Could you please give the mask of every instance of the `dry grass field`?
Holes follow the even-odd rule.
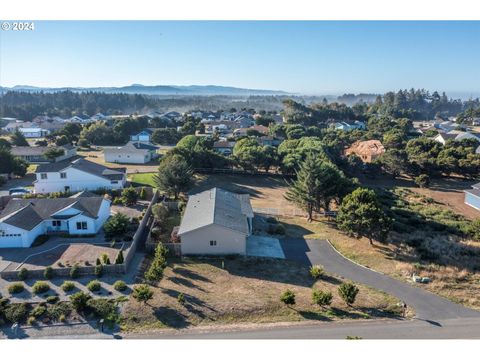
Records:
[[[124,330],[144,330],[150,328],[184,328],[189,326],[242,323],[267,323],[293,321],[333,321],[341,319],[367,319],[379,317],[392,317],[399,312],[397,305],[399,300],[384,293],[359,285],[360,290],[355,303],[352,307],[347,306],[340,298],[337,292],[341,279],[328,275],[316,281],[311,278],[307,268],[288,261],[278,260],[241,259],[225,260],[223,269],[221,260],[202,260],[173,261],[167,268],[164,277],[154,289],[154,297],[146,305],[131,299],[126,305],[122,314],[124,318],[122,325]],[[333,292],[333,304],[323,309],[311,303],[312,289],[319,289]],[[288,307],[279,301],[280,294],[288,288],[296,293],[296,304]],[[183,305],[178,302],[177,298],[180,293],[184,294],[186,301]]]

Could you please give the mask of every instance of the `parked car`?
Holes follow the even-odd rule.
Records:
[[[13,196],[18,195],[16,196],[21,195],[30,194],[31,192],[30,190],[22,187],[17,187],[19,188],[15,188],[9,189],[9,195]]]

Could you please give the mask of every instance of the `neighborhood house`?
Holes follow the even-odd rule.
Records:
[[[466,204],[478,210],[480,210],[480,183],[479,183],[472,185],[472,189],[467,190],[463,191],[465,192],[465,204]]]
[[[130,140],[134,142],[143,142],[150,143],[151,141],[151,137],[153,133],[154,132],[150,129],[145,129],[143,130],[137,134],[132,135],[130,136]]]
[[[68,160],[52,163],[39,165],[36,170],[36,179],[34,182],[34,193],[43,193],[68,191],[75,192],[86,190],[109,189],[122,189],[126,182],[126,168],[118,168],[114,169],[79,158],[73,161]]]
[[[12,147],[11,150],[12,155],[19,157],[26,161],[30,163],[41,163],[56,162],[61,161],[72,158],[77,154],[75,146],[69,145],[61,146],[56,148],[64,151],[63,155],[59,155],[53,159],[46,158],[45,153],[49,150],[56,147],[42,146],[20,146]]]
[[[178,233],[180,238],[182,255],[205,255],[246,254],[246,248],[247,238],[252,232],[253,211],[248,194],[237,194],[218,188],[213,188],[190,196],[181,223]]]
[[[357,141],[350,146],[345,152],[346,156],[353,154],[357,156],[365,163],[369,163],[376,159],[379,156],[385,152],[385,148],[379,140],[370,140],[366,141]]]
[[[116,163],[135,164],[144,164],[149,162],[159,156],[157,152],[158,147],[148,143],[141,142],[137,142],[130,141],[126,145],[119,147],[104,147],[104,158],[106,162]]]
[[[96,234],[101,228],[110,215],[110,201],[103,197],[86,192],[81,192],[68,198],[40,199],[11,199],[0,215],[0,248],[30,247],[39,235],[55,233],[63,233],[71,235],[79,235]]]

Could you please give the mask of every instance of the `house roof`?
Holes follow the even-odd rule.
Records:
[[[347,149],[346,154],[354,153],[360,155],[379,155],[384,153],[385,149],[382,143],[378,140],[370,140],[366,141],[356,141],[351,147]]]
[[[27,230],[31,230],[46,219],[55,218],[55,214],[68,207],[76,209],[84,215],[93,218],[97,218],[104,197],[91,194],[93,196],[62,198],[57,198],[51,199],[47,198],[33,199],[18,199],[14,198],[9,201],[0,215],[0,221],[19,228]],[[57,218],[65,218],[60,216]]]
[[[158,147],[148,143],[133,141],[131,141],[126,144],[122,146],[105,148],[104,150],[114,150],[117,152],[135,152],[139,150],[157,151]]]
[[[44,154],[46,151],[56,147],[46,146],[16,146],[11,148],[11,151],[12,155],[16,156],[20,156],[37,155],[39,156]],[[57,147],[61,149],[68,150],[72,149],[75,147],[72,145],[68,144],[68,145]]]
[[[472,188],[474,189],[470,189],[464,190],[464,192],[470,194],[479,198],[480,198],[480,188]]]
[[[98,176],[106,178],[110,180],[122,180],[126,172],[126,168],[109,168],[105,166],[91,162],[83,158],[79,158],[72,161],[70,159],[57,162],[53,163],[43,164],[39,165],[36,170],[36,173],[58,172],[67,168],[70,167]]]
[[[233,148],[235,144],[235,142],[225,141],[217,141],[213,143],[213,148]]]
[[[253,212],[248,194],[242,195],[237,194],[218,188],[213,188],[191,196],[190,195],[179,230],[179,235],[184,234],[209,225],[214,224],[248,235],[248,226],[247,217],[253,217]]]

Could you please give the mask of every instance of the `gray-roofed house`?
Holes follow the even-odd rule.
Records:
[[[472,185],[472,189],[465,190],[465,198],[464,203],[480,211],[480,183],[476,184]]]
[[[44,234],[59,233],[74,235],[85,235],[97,233],[101,228],[110,215],[110,208],[111,202],[103,197],[86,192],[67,198],[11,199],[0,214],[0,248],[30,247],[37,237]]]
[[[126,168],[111,168],[80,158],[71,161],[70,159],[58,162],[43,164],[39,165],[36,170],[36,179],[34,183],[34,193],[44,193],[68,191],[75,192],[86,190],[109,189],[122,189],[126,183]]]
[[[236,194],[220,188],[213,188],[190,196],[181,223],[178,233],[180,238],[182,255],[214,255],[237,254],[245,255],[248,236],[252,234],[252,222],[254,215],[248,194]]]
[[[69,145],[65,145],[57,148],[64,150],[64,154],[56,157],[55,159],[49,159],[45,157],[45,153],[50,149],[55,148],[48,146],[16,146],[11,148],[12,155],[19,157],[31,163],[45,163],[62,161],[76,156],[76,147]]]
[[[137,141],[149,143],[151,142],[151,137],[153,133],[153,131],[154,130],[146,128],[148,129],[145,129],[136,134],[130,136],[130,140],[133,141]]]
[[[154,159],[159,157],[158,151],[158,147],[148,143],[142,142],[136,141],[138,142],[129,141],[126,145],[117,147],[104,147],[104,158],[106,162],[116,163],[133,164],[144,164],[149,162]]]

